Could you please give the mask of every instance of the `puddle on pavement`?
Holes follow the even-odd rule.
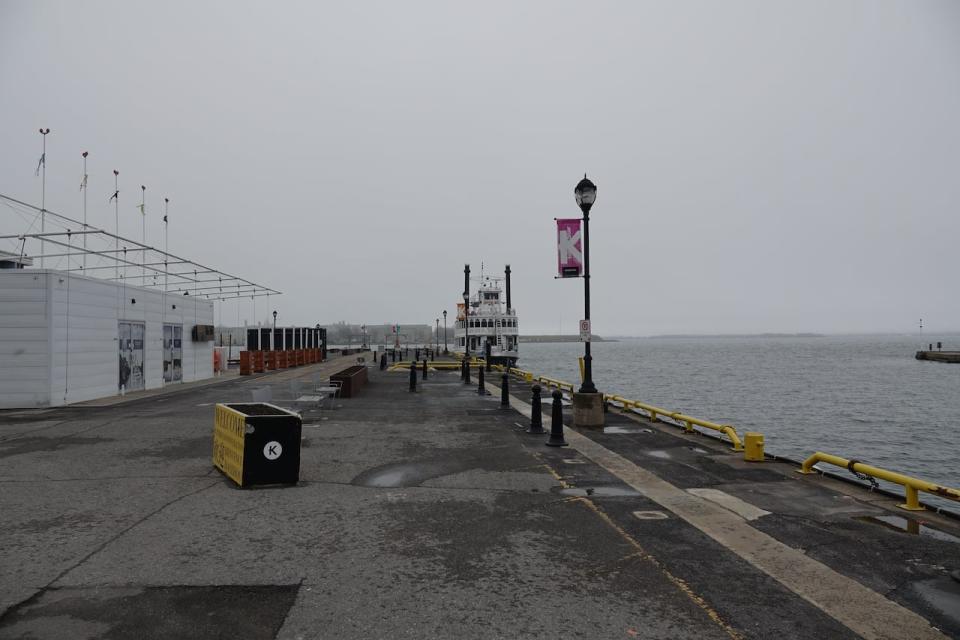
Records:
[[[665,451],[655,450],[645,452],[647,456],[654,457],[660,459],[666,459],[668,460],[672,458],[671,454]]]
[[[427,480],[463,471],[471,467],[471,463],[452,461],[425,461],[420,463],[404,463],[387,465],[364,472],[353,479],[350,484],[361,486],[383,488],[396,488],[416,486]]]
[[[603,434],[629,434],[648,433],[652,433],[652,430],[648,428],[625,426],[608,426],[603,429]]]
[[[864,516],[856,518],[861,521],[873,524],[877,524],[897,531],[931,538],[954,543],[960,543],[960,537],[935,529],[916,519],[893,515],[885,515],[881,516]]]
[[[636,497],[641,495],[636,491],[626,487],[608,486],[600,486],[596,487],[574,488],[559,489],[560,495],[586,497]]]
[[[956,623],[960,623],[960,583],[950,578],[940,579],[915,583],[913,587],[923,600]]]

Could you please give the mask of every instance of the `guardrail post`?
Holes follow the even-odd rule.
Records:
[[[658,415],[656,412],[648,410],[649,416],[649,420],[654,423],[658,422]]]
[[[509,377],[507,373],[503,373],[501,377],[501,400],[500,405],[502,408],[506,408],[510,406],[509,399]]]
[[[478,386],[477,393],[482,396],[486,394],[485,383],[485,376],[483,368],[478,368]]]
[[[552,391],[552,403],[551,426],[550,436],[545,445],[549,446],[559,447],[568,446],[564,438],[562,416],[562,393],[558,390]]]
[[[464,382],[469,385],[471,382],[470,361],[465,360],[464,367],[465,365],[465,371],[464,376],[465,374]]]
[[[906,510],[917,511],[924,510],[924,507],[920,504],[918,491],[916,488],[909,485],[904,485],[905,491],[906,503],[898,506]]]
[[[542,411],[541,394],[542,388],[538,385],[533,385],[532,390],[531,413],[531,421],[530,426],[527,430],[527,433],[534,434],[545,434],[542,423]]]
[[[380,367],[379,367],[381,371],[386,369],[387,365],[387,357],[386,353],[382,353],[380,357]]]
[[[409,383],[409,392],[416,392],[416,382],[417,378],[416,373],[416,361],[412,361],[410,366]]]
[[[427,360],[425,357],[422,362],[422,379],[425,380],[428,378],[428,369]]]

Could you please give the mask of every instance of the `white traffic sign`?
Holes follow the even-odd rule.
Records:
[[[282,455],[282,447],[280,443],[275,441],[271,441],[266,444],[263,449],[263,455],[269,460],[276,460]]]
[[[590,342],[591,329],[590,320],[586,319],[584,320],[580,320],[579,326],[580,338],[581,342]]]

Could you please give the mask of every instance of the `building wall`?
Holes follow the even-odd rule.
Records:
[[[50,355],[47,313],[47,300],[46,277],[43,272],[21,269],[0,269],[0,407],[27,407],[46,406],[49,400],[50,378]]]
[[[181,324],[183,328],[183,382],[212,377],[212,342],[194,343],[189,336],[195,324],[213,324],[213,303],[187,296],[165,295],[160,292],[106,280],[46,270],[0,270],[0,356],[0,407],[54,406],[118,394],[118,325],[120,321],[145,323],[144,380],[146,390],[163,386],[162,324]]]

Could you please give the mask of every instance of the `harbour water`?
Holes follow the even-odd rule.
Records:
[[[655,338],[593,343],[594,378],[599,389],[710,420],[734,425],[740,431],[764,432],[767,452],[801,460],[818,449],[955,487],[960,485],[960,365],[918,361],[913,353],[921,347],[919,336],[863,336],[793,337]],[[522,344],[520,368],[572,382],[579,381],[577,358],[584,351],[581,343]],[[959,512],[960,505],[937,500],[937,504]]]

